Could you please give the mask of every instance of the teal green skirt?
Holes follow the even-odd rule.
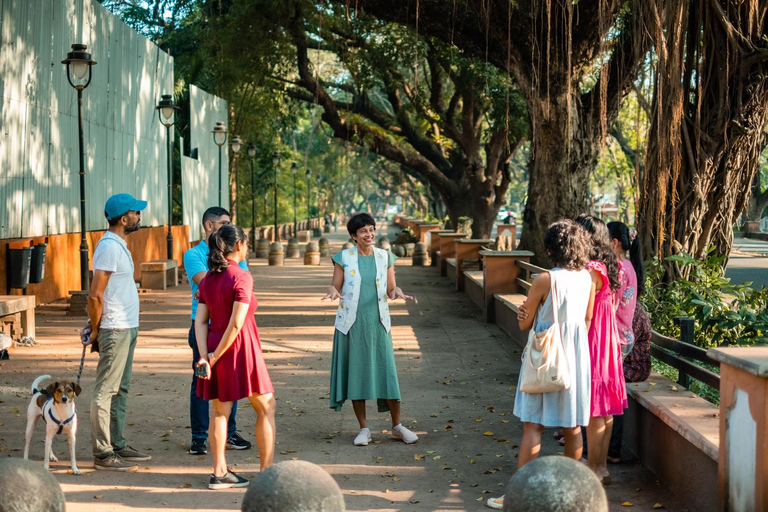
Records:
[[[377,316],[363,319],[359,316],[347,335],[335,330],[333,346],[330,392],[330,407],[339,411],[345,400],[377,400],[378,412],[385,412],[389,410],[386,400],[401,400],[391,335],[386,331]]]

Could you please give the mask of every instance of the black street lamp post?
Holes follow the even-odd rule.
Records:
[[[239,136],[235,136],[231,139],[230,148],[233,154],[232,168],[234,173],[234,188],[233,201],[231,205],[231,211],[233,223],[239,222],[237,213],[238,201],[238,182],[237,161],[238,155],[243,143]]]
[[[172,181],[172,160],[171,129],[174,124],[174,117],[175,111],[180,109],[174,103],[172,95],[163,95],[156,108],[160,122],[166,127],[167,149],[167,176],[168,198],[168,223],[167,246],[167,260],[173,259],[172,209],[173,204]]]
[[[221,187],[222,179],[222,146],[226,143],[228,130],[223,122],[217,122],[213,130],[212,131],[214,143],[218,146],[219,150],[218,167],[218,198],[219,202],[218,206],[222,206],[222,185]]]
[[[277,184],[278,174],[278,169],[280,162],[280,155],[276,150],[273,154],[272,161],[274,169],[274,190],[273,194],[274,200],[274,225],[275,241],[279,241],[278,222],[278,215],[277,196],[278,182]]]
[[[310,206],[311,202],[311,189],[310,180],[313,172],[309,169],[307,169],[305,175],[306,173],[307,189],[307,202],[306,200],[307,208],[307,229],[311,230],[311,210]]]
[[[298,170],[298,165],[294,162],[291,166],[291,172],[293,176],[293,186],[294,206],[293,211],[294,215],[293,228],[293,236],[296,237],[297,227],[297,191],[296,187]]]
[[[67,53],[67,58],[61,62],[66,65],[66,71],[69,84],[77,90],[78,110],[78,127],[80,160],[79,165],[80,205],[81,242],[79,250],[80,258],[81,290],[86,292],[89,288],[89,278],[88,247],[86,236],[85,185],[84,152],[82,102],[82,91],[90,84],[92,76],[92,66],[97,63],[91,59],[91,55],[86,51],[88,46],[81,44],[71,44],[72,51]],[[87,73],[87,81],[82,82]]]
[[[251,210],[251,221],[252,232],[251,237],[254,249],[255,251],[256,235],[255,227],[256,223],[256,201],[255,178],[255,158],[257,151],[256,144],[250,143],[246,149],[251,161],[251,197],[252,201]]]

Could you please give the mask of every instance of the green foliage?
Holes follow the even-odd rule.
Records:
[[[692,318],[696,321],[695,342],[699,347],[708,348],[723,345],[751,345],[768,343],[768,290],[764,287],[758,290],[750,287],[751,283],[734,284],[727,278],[723,277],[724,258],[715,256],[713,247],[709,247],[707,259],[700,261],[685,253],[667,257],[668,261],[675,262],[680,268],[682,277],[663,283],[665,269],[657,258],[647,264],[647,280],[646,293],[641,299],[651,318],[653,329],[668,336],[679,337],[679,330],[673,323],[674,317],[683,316]]]
[[[395,240],[394,244],[400,245],[410,243],[415,243],[419,241],[413,232],[408,226],[399,233]]]

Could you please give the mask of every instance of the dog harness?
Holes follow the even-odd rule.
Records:
[[[57,435],[61,434],[63,430],[64,426],[71,422],[74,418],[77,413],[76,407],[72,415],[67,419],[63,421],[58,420],[52,413],[52,407],[48,407],[48,415],[51,421],[58,425]],[[43,405],[46,406],[54,400],[51,398]],[[44,420],[47,422],[49,420],[43,415]]]

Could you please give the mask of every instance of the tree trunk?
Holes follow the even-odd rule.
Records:
[[[666,257],[683,251],[699,259],[705,258],[709,245],[714,246],[714,255],[728,256],[733,242],[733,225],[747,203],[751,185],[757,172],[768,106],[768,58],[762,38],[768,8],[757,0],[728,0],[724,9],[718,1],[702,4],[678,0],[658,9],[664,13],[659,22],[650,22],[660,57],[645,179],[640,206],[640,234],[647,256]],[[667,262],[665,280],[674,279],[681,272],[673,262]],[[751,13],[742,19],[742,13]]]
[[[587,210],[589,185],[589,176],[595,164],[600,148],[599,130],[590,129],[588,121],[579,121],[577,110],[572,113],[569,120],[566,98],[562,97],[550,106],[549,119],[534,126],[536,136],[532,137],[528,198],[523,214],[523,230],[519,249],[533,251],[536,255],[534,263],[544,266],[550,266],[543,243],[545,233],[549,225],[560,218],[574,218]],[[542,114],[532,116],[532,120],[543,120]],[[570,133],[567,127],[569,122],[573,124]],[[576,104],[573,98],[570,104]]]

